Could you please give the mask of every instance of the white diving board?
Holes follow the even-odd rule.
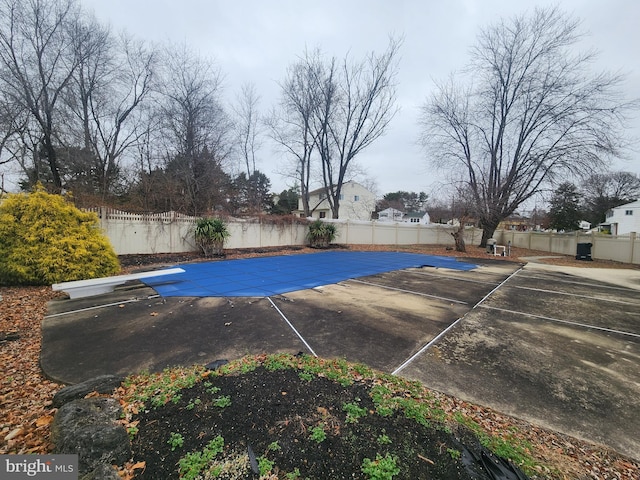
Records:
[[[183,273],[185,270],[181,268],[173,268],[169,269],[150,271],[124,275],[66,282],[51,285],[54,291],[62,291],[67,293],[71,299],[93,296],[105,293],[113,292],[116,286],[124,284],[128,281],[159,276]]]

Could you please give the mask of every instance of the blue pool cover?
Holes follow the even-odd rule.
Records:
[[[187,296],[192,297],[264,297],[336,283],[344,280],[408,268],[427,266],[460,270],[469,270],[477,267],[472,264],[459,261],[451,257],[395,252],[332,251],[310,254],[302,254],[186,264],[179,265],[186,271],[184,273],[145,279],[144,283],[154,289],[163,297]]]

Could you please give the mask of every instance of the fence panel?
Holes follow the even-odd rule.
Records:
[[[193,234],[197,218],[170,212],[158,214],[134,214],[106,208],[90,209],[98,214],[101,226],[110,240],[117,254],[141,254],[193,252],[197,250]],[[576,255],[578,243],[592,243],[592,258],[629,263],[640,264],[640,238],[634,233],[624,236],[574,233],[562,234],[546,232],[523,232],[497,230],[494,235],[499,244],[505,245],[511,242],[511,246],[564,255]],[[364,244],[395,245],[425,244],[430,245],[455,245],[451,233],[458,227],[436,224],[425,225],[401,223],[333,220],[326,219],[337,226],[336,242],[352,245]],[[242,220],[233,220],[226,223],[231,235],[225,243],[226,248],[253,248],[302,245],[306,244],[307,226],[299,223],[283,224],[262,223]],[[478,244],[482,235],[482,230],[468,227],[465,231],[465,242],[470,245]]]
[[[510,231],[496,231],[494,237],[502,244],[507,244],[510,240],[513,247],[517,247],[547,252],[551,254],[576,255],[578,243],[592,243],[591,253],[592,259],[611,260],[626,263],[640,264],[640,240],[635,232],[625,235],[617,236],[598,233],[588,233],[577,232],[571,233],[535,232],[518,232]]]

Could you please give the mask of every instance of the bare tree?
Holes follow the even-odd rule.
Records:
[[[582,212],[587,220],[594,225],[605,221],[606,212],[611,209],[624,204],[631,202],[640,198],[640,177],[630,172],[617,171],[617,172],[600,173],[591,175],[581,184],[581,194],[583,199]]]
[[[317,79],[317,88],[321,95],[321,101],[316,111],[315,125],[316,131],[316,143],[320,155],[324,187],[333,218],[338,218],[341,191],[352,163],[356,156],[382,136],[397,111],[395,104],[395,78],[397,71],[397,56],[402,42],[391,38],[387,50],[381,54],[371,53],[364,61],[352,63],[346,56],[338,69],[335,58],[326,63],[322,76]]]
[[[262,127],[258,108],[260,99],[253,84],[245,84],[241,86],[241,91],[236,100],[236,104],[233,108],[235,115],[235,123],[240,154],[246,168],[246,174],[249,178],[256,170],[256,154],[262,145],[261,141]]]
[[[311,207],[309,203],[309,196],[311,181],[311,169],[313,156],[315,149],[317,131],[314,127],[316,112],[321,100],[317,87],[317,79],[321,76],[323,67],[321,52],[317,49],[311,52],[306,51],[303,57],[289,67],[286,78],[281,85],[281,98],[279,108],[273,112],[267,120],[267,125],[272,139],[294,160],[293,175],[295,182],[299,187],[304,215],[307,217],[311,215]]]
[[[12,155],[4,156],[5,150],[11,143],[13,139],[26,129],[27,125],[27,119],[19,105],[14,104],[0,92],[0,165],[7,164],[13,161]],[[0,70],[0,75],[3,73]]]
[[[230,154],[231,147],[232,123],[222,107],[219,98],[221,91],[221,73],[214,63],[193,53],[185,47],[168,49],[164,61],[165,69],[162,80],[160,104],[167,155],[167,165],[166,172],[174,179],[176,191],[183,199],[183,208],[186,212],[197,215],[212,209],[225,200],[224,188],[227,181],[223,171],[223,166]]]
[[[0,62],[4,74],[2,78],[2,87],[11,101],[27,111],[39,130],[39,142],[42,148],[42,153],[46,158],[54,187],[60,190],[63,186],[56,148],[58,141],[58,105],[62,94],[70,82],[80,60],[77,56],[74,47],[74,42],[80,27],[80,10],[76,0],[1,0],[0,5]]]
[[[129,149],[136,144],[144,133],[144,128],[135,128],[141,123],[139,113],[142,102],[150,95],[155,67],[156,52],[143,43],[124,33],[114,40],[108,31],[93,23],[87,25],[86,33],[76,47],[82,60],[74,75],[67,98],[67,103],[81,129],[82,144],[94,160],[84,171],[94,177],[94,187],[103,198],[111,192],[120,174],[120,160]]]
[[[470,191],[483,232],[481,247],[492,236],[499,222],[511,214],[524,202],[536,194],[543,185],[568,176],[584,174],[604,165],[611,156],[619,155],[624,144],[625,113],[632,104],[623,102],[618,92],[623,77],[604,73],[592,75],[590,69],[595,53],[575,54],[571,49],[580,37],[579,22],[555,8],[537,9],[530,17],[516,17],[509,21],[502,21],[482,31],[472,52],[472,59],[468,73],[473,79],[463,87],[454,80],[442,85],[422,109],[423,142],[435,166],[449,170],[455,180],[461,180]]]

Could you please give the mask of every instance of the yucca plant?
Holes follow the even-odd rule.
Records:
[[[310,224],[307,236],[309,243],[312,248],[328,248],[329,244],[336,238],[337,232],[336,226],[331,223],[326,223],[318,219]]]
[[[222,255],[225,240],[230,236],[225,224],[221,219],[213,218],[203,218],[198,220],[195,229],[195,240],[196,244],[202,251],[205,257],[218,256]]]

